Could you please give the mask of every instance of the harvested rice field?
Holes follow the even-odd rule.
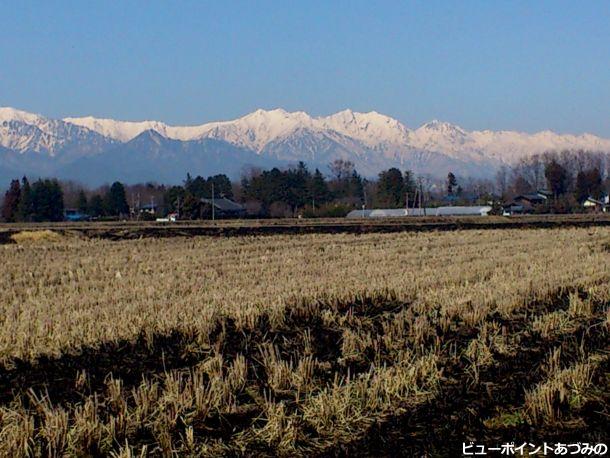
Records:
[[[15,234],[0,250],[0,456],[461,456],[464,441],[494,445],[506,442],[608,442],[610,387],[610,227],[496,230],[496,229],[387,233],[148,238],[114,241],[53,232]]]

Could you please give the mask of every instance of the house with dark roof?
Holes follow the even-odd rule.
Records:
[[[503,206],[504,214],[507,215],[527,213],[533,213],[537,207],[544,205],[552,195],[548,192],[543,190],[538,192],[518,195],[514,199]]]
[[[137,215],[138,214],[142,214],[147,213],[145,214],[155,215],[157,211],[157,206],[154,202],[150,202],[152,203],[142,205],[138,207],[133,209],[133,213]]]
[[[216,198],[215,199],[201,198],[200,201],[202,204],[207,205],[214,208],[214,214],[215,218],[240,218],[245,216],[246,210],[244,206],[238,203],[224,197]]]

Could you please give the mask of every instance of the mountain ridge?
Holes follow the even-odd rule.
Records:
[[[180,169],[188,166],[183,157],[176,156],[178,150],[184,149],[195,166],[222,171],[223,167],[236,172],[238,163],[287,165],[302,160],[313,166],[324,167],[331,161],[339,158],[352,161],[364,176],[373,176],[382,169],[394,166],[410,168],[416,172],[442,176],[451,170],[458,174],[487,177],[503,164],[512,164],[524,157],[549,150],[578,149],[610,152],[610,140],[587,133],[578,135],[544,131],[531,134],[517,131],[468,131],[454,124],[433,120],[416,128],[410,128],[398,120],[375,111],[363,113],[348,109],[326,116],[312,116],[302,111],[289,112],[281,108],[269,110],[259,109],[235,119],[188,126],[174,126],[158,121],[119,121],[107,118],[83,117],[69,117],[59,120],[7,107],[0,107],[0,146],[19,155],[0,152],[0,165],[11,170],[20,169],[19,158],[24,157],[23,173],[35,167],[36,158],[45,163],[44,172],[49,173],[69,169],[74,179],[79,179],[78,170],[70,164],[90,158],[103,170],[104,156],[109,161],[118,159],[111,151],[120,150],[153,162],[146,165],[146,170],[172,168],[171,160],[181,163]],[[158,159],[139,150],[132,144],[127,148],[122,147],[149,130],[169,140],[185,143],[184,148],[163,142],[171,154],[160,153]],[[122,174],[111,163],[105,162],[114,172],[102,178],[111,179]],[[168,176],[165,170],[149,178],[154,179]],[[209,160],[209,167],[197,157],[197,153]],[[201,143],[206,139],[214,139],[215,143]],[[131,167],[138,166],[132,161],[128,161]],[[128,176],[140,175],[131,171]]]

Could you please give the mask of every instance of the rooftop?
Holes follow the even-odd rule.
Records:
[[[215,208],[224,211],[236,212],[244,210],[244,207],[240,204],[226,198],[217,198],[213,199],[203,198],[202,197],[201,202],[211,204],[213,204]]]

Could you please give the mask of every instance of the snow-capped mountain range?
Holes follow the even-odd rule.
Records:
[[[548,131],[532,134],[510,131],[467,131],[457,126],[435,120],[412,130],[395,119],[376,112],[361,113],[345,110],[326,117],[313,117],[304,112],[288,112],[282,109],[266,110],[259,109],[238,119],[192,126],[171,126],[158,121],[120,121],[90,117],[68,118],[57,120],[11,108],[0,108],[0,178],[23,174],[54,175],[95,184],[110,180],[179,182],[188,173],[206,175],[223,172],[236,177],[245,166],[286,166],[302,159],[311,167],[318,167],[326,171],[328,163],[337,158],[351,160],[363,175],[372,176],[392,166],[443,177],[450,171],[465,176],[491,176],[500,165],[513,163],[523,157],[550,150],[577,149],[610,152],[610,140],[587,134],[578,135],[560,134]]]

